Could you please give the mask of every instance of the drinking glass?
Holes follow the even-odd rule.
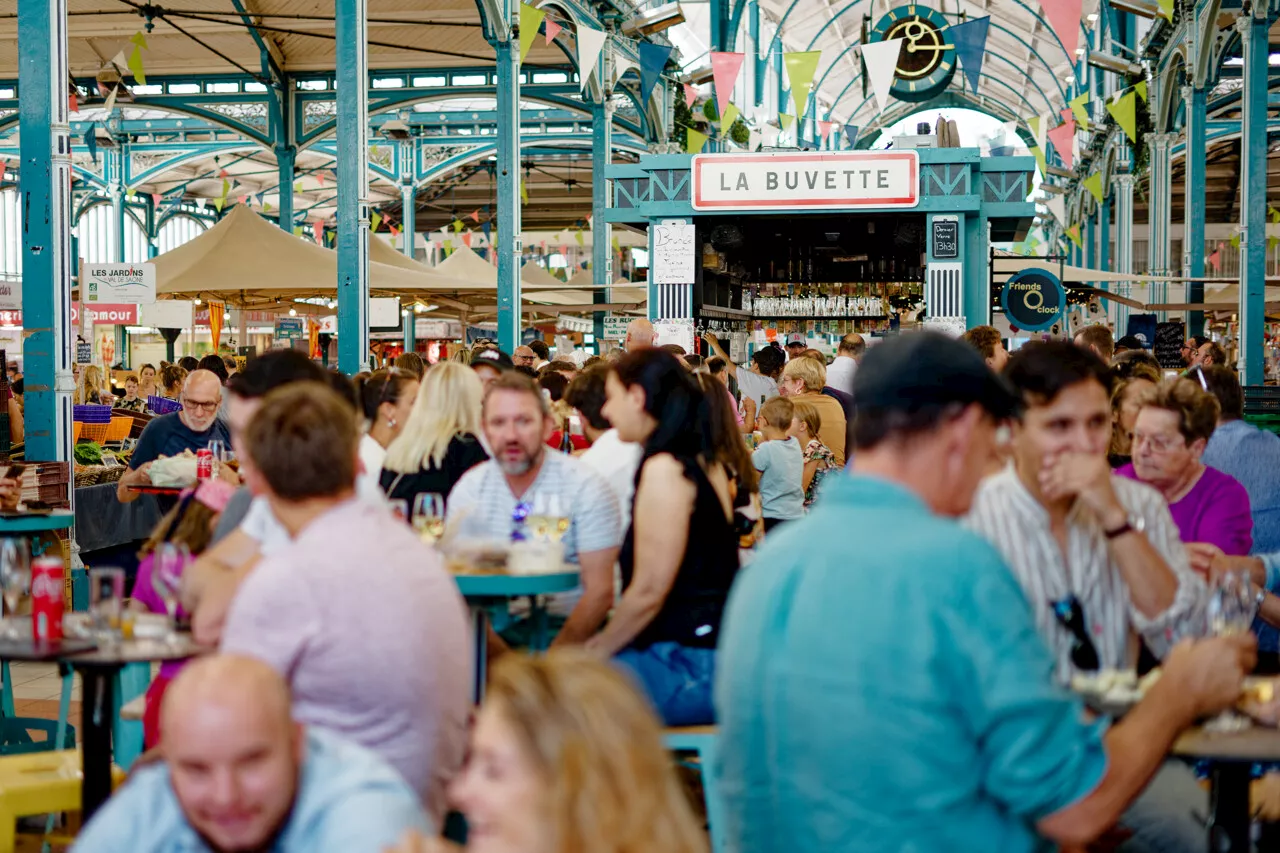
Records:
[[[213,477],[217,478],[220,474],[221,465],[228,460],[228,452],[226,443],[222,440],[218,439],[213,439],[208,442],[207,449],[211,452],[213,464]]]
[[[527,524],[535,539],[546,541],[559,542],[569,527],[569,519],[564,509],[564,501],[558,494],[537,495],[533,501],[532,510],[527,520]]]
[[[1230,571],[1223,573],[1209,583],[1209,596],[1206,607],[1206,620],[1207,636],[1226,636],[1250,632],[1257,609],[1257,603],[1252,584],[1247,571],[1236,572]],[[1205,731],[1218,732],[1234,732],[1249,728],[1251,724],[1248,717],[1231,710],[1225,710],[1205,723]]]
[[[405,522],[409,522],[409,505],[407,500],[403,499],[389,499],[387,502],[389,508],[394,516],[399,520]]]
[[[413,509],[412,524],[424,542],[431,543],[437,542],[444,533],[445,519],[445,503],[443,495],[436,493],[420,493],[415,497]]]
[[[121,637],[124,602],[124,569],[107,567],[93,569],[89,571],[91,596],[90,607],[90,622],[93,633],[100,644],[110,645],[119,641]]]
[[[16,639],[21,636],[16,610],[21,598],[29,593],[31,578],[29,543],[22,538],[7,538],[0,541],[0,589],[2,589],[7,616],[5,633],[8,637]]]
[[[173,646],[178,640],[176,625],[177,611],[183,573],[190,556],[187,546],[164,541],[158,545],[153,552],[152,585],[164,604],[169,620],[169,631],[165,640]]]

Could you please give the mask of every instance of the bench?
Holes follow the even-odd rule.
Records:
[[[724,853],[726,848],[723,836],[725,829],[722,803],[717,793],[712,770],[718,738],[718,727],[711,725],[670,728],[664,729],[664,745],[673,752],[693,752],[696,756],[698,768],[701,775],[712,853]]]

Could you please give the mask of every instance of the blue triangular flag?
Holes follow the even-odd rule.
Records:
[[[981,70],[983,62],[990,21],[989,16],[951,25],[947,30],[955,47],[956,56],[974,92],[978,90]]]
[[[91,123],[86,130],[83,137],[83,141],[88,149],[93,161],[96,166],[97,162],[97,145],[95,133],[95,125]]]
[[[639,46],[639,56],[641,68],[641,78],[640,95],[642,101],[647,101],[653,88],[657,82],[673,49],[673,46],[662,46],[643,41]]]
[[[256,194],[255,198],[257,202],[260,207],[265,203],[265,192]]]
[[[486,238],[486,242],[488,242],[490,237],[491,229],[491,222],[487,220],[481,224],[482,232]]]
[[[850,148],[855,148],[858,137],[860,128],[858,126],[850,125],[845,125],[844,130]]]

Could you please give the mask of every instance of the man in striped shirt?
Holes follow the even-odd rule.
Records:
[[[1164,658],[1178,639],[1194,635],[1202,623],[1206,588],[1192,570],[1166,502],[1153,488],[1111,475],[1106,456],[1111,427],[1106,365],[1092,352],[1063,342],[1030,343],[1013,355],[1003,374],[1023,397],[1024,411],[1013,432],[1013,463],[981,484],[967,519],[968,526],[994,544],[1020,583],[1034,612],[1037,628],[1053,653],[1058,679],[1066,684],[1077,670],[1133,669],[1140,637],[1157,658]],[[1206,798],[1184,765],[1166,765],[1123,823],[1137,835],[1128,849],[1169,851],[1204,850]]]

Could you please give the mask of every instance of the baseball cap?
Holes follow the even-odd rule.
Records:
[[[493,367],[503,371],[513,369],[514,365],[510,356],[501,350],[494,348],[486,348],[475,353],[470,362],[470,367],[474,368],[481,365]]]
[[[977,403],[996,419],[1001,420],[1016,416],[1021,410],[1021,399],[1005,380],[991,370],[976,349],[959,339],[934,332],[915,332],[899,336],[869,349],[855,375],[854,396],[859,408],[912,411],[926,406]]]
[[[1134,350],[1147,348],[1145,342],[1141,337],[1134,335],[1126,335],[1115,341],[1115,347]]]
[[[791,333],[787,339],[787,346],[798,345],[807,345],[807,341],[805,335],[802,333]]]

